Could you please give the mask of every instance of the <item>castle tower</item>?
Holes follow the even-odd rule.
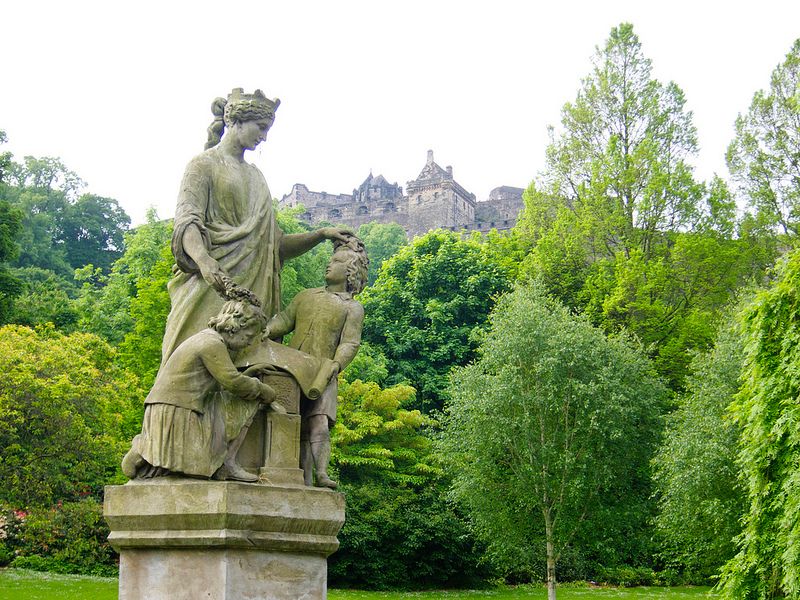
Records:
[[[475,195],[468,192],[454,180],[452,167],[448,166],[445,170],[435,162],[432,150],[428,150],[426,163],[416,180],[407,182],[406,193],[408,201],[408,231],[409,237],[423,234],[431,229],[439,227],[458,229],[471,227],[475,217]]]

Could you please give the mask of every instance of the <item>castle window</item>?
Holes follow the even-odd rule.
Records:
[[[387,213],[395,212],[396,210],[395,204],[391,202],[387,203],[384,209],[384,212]]]
[[[357,212],[358,215],[366,215],[370,212],[369,211],[367,207],[368,206],[362,205],[358,207]]]
[[[341,218],[341,211],[338,209],[332,209],[329,214],[330,218],[335,219]]]
[[[422,203],[422,195],[418,195],[417,198],[417,202],[418,204]]]

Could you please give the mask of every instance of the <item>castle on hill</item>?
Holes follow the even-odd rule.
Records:
[[[407,182],[405,195],[401,186],[386,180],[383,175],[373,176],[371,172],[363,183],[350,194],[332,194],[310,191],[304,184],[298,183],[278,202],[281,208],[302,205],[306,211],[299,217],[310,225],[326,221],[347,226],[355,230],[361,225],[369,222],[396,223],[402,226],[410,239],[436,228],[487,232],[492,229],[507,230],[514,226],[523,204],[522,197],[523,189],[509,186],[501,186],[493,189],[486,200],[476,202],[476,197],[454,180],[452,166],[443,168],[434,161],[433,150],[428,150],[426,163],[416,180]]]

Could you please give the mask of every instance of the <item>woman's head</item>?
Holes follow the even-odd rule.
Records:
[[[253,121],[261,121],[270,126],[274,120],[275,112],[281,103],[279,99],[271,100],[266,97],[261,90],[257,90],[252,94],[245,94],[242,88],[234,88],[227,99],[219,97],[213,101],[211,109],[215,118],[208,130],[208,140],[205,146],[208,149],[218,144],[226,127],[230,128],[237,124],[245,123]]]

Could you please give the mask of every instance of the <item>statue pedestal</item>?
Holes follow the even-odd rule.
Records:
[[[327,598],[327,557],[339,547],[336,537],[345,520],[345,502],[342,494],[319,488],[288,485],[282,486],[167,477],[148,480],[134,480],[122,486],[106,486],[104,514],[111,530],[109,542],[120,554],[119,600],[195,600],[203,598],[215,600],[314,600]]]

